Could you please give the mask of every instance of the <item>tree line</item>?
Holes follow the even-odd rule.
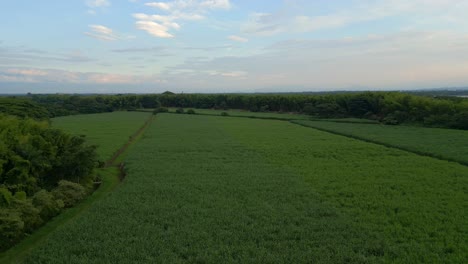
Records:
[[[160,107],[216,109],[241,109],[254,112],[290,112],[307,114],[320,118],[342,118],[351,117],[377,120],[385,124],[397,125],[403,123],[408,123],[434,127],[462,129],[468,129],[468,99],[455,97],[440,97],[422,96],[398,92],[363,92],[319,95],[297,94],[176,94],[167,92],[162,94],[136,95],[92,95],[88,96],[68,95],[34,95],[25,99],[15,99],[23,104],[28,103],[37,105],[37,111],[36,116],[44,115],[51,117],[84,113],[96,113],[120,110],[134,110],[144,108],[154,109]],[[33,117],[33,112],[28,116]],[[0,112],[2,103],[0,100]]]

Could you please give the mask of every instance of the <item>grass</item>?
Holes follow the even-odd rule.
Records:
[[[90,143],[98,146],[97,151],[101,160],[107,160],[123,145],[127,142],[130,138],[144,123],[151,115],[147,113],[135,112],[114,112],[110,113],[98,114],[78,115],[55,118],[52,121],[53,127],[59,128],[76,135],[85,135],[87,139]]]
[[[287,122],[218,117],[162,114],[134,147],[127,157],[128,176],[119,188],[52,235],[45,243],[26,258],[26,263],[181,263],[185,262],[214,263],[246,262],[255,263],[353,263],[398,262],[403,263],[428,262],[467,263],[466,207],[468,179],[468,168],[460,165],[302,127]]]
[[[372,142],[413,152],[438,158],[457,162],[468,165],[468,131],[447,129],[401,126],[368,125],[366,124],[348,124],[327,122],[309,121],[294,121],[295,123],[323,130]]]

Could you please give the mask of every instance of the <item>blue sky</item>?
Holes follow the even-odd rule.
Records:
[[[149,93],[170,90],[176,92],[256,92],[345,90],[358,89],[373,90],[468,86],[468,1],[456,0],[282,0],[262,0],[258,1],[238,0],[175,0],[171,1],[131,0],[46,0],[40,1],[17,0],[2,2],[0,10],[0,93],[67,93],[100,92],[107,93],[128,92]]]

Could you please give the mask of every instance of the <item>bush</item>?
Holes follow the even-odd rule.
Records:
[[[382,123],[386,125],[398,125],[399,123],[399,121],[392,115],[390,115],[382,119]]]
[[[184,109],[182,108],[178,108],[177,110],[176,108],[176,113],[181,114],[185,113],[184,112]]]
[[[153,111],[153,114],[161,113],[165,113],[169,112],[169,109],[164,107],[160,107],[156,109]]]
[[[222,112],[221,115],[222,116],[228,116],[230,115],[226,112]]]
[[[196,114],[196,113],[193,109],[189,109],[189,111],[188,109],[186,113],[189,114]]]
[[[13,199],[11,204],[10,207],[15,212],[17,212],[20,218],[23,222],[24,223],[23,232],[31,233],[29,232],[31,232],[38,227],[42,225],[43,222],[39,214],[39,210],[33,206],[32,202],[29,198],[28,200],[23,200]]]
[[[59,182],[58,187],[55,188],[52,192],[52,194],[55,199],[55,200],[59,200],[63,201],[64,207],[67,208],[71,207],[78,203],[80,201],[84,199],[86,195],[86,190],[82,185],[64,180],[63,180]]]
[[[45,221],[59,214],[62,209],[63,209],[64,205],[63,201],[61,200],[56,200],[53,195],[49,192],[45,190],[40,190],[42,191],[37,192],[32,198],[33,205],[39,210],[39,214],[42,220]]]
[[[22,238],[23,234],[24,223],[21,219],[19,213],[12,210],[7,209],[3,210],[3,208],[0,212],[0,251],[4,251]]]
[[[5,207],[9,206],[11,201],[13,197],[13,196],[10,191],[6,188],[2,187],[0,187],[0,207]]]

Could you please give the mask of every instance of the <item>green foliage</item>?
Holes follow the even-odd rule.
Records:
[[[24,222],[21,219],[20,214],[16,211],[8,209],[2,209],[0,212],[0,252],[17,242],[23,235]]]
[[[27,199],[23,200],[13,199],[10,208],[17,212],[23,223],[24,223],[23,230],[24,233],[30,233],[42,224],[43,222],[39,214],[41,212],[36,208],[34,207],[31,200]]]
[[[64,207],[64,202],[61,200],[57,200],[53,195],[53,194],[45,190],[42,190],[38,192],[32,197],[32,202],[35,207],[39,210],[39,214],[43,221],[46,221],[60,213],[60,212]]]
[[[159,107],[153,111],[153,114],[157,115],[155,114],[159,113],[165,113],[169,112],[169,109],[164,107]]]
[[[221,112],[221,116],[228,116],[230,115],[226,112]]]
[[[313,261],[319,263],[463,263],[467,257],[464,228],[466,221],[466,192],[468,168],[463,166],[291,124],[287,122],[209,116],[161,115],[129,154],[126,163],[128,174],[124,184],[82,216],[56,232],[27,258],[27,263],[68,262],[72,256],[75,263],[107,262],[274,263],[301,263]]]
[[[0,186],[0,208],[9,206],[13,197],[13,196],[9,190],[7,188],[3,187]]]
[[[192,109],[188,109],[186,113],[189,114],[196,114],[195,110]]]
[[[24,192],[30,196],[42,188],[53,188],[61,179],[84,183],[88,182],[93,170],[96,165],[96,158],[95,147],[87,145],[84,139],[80,137],[70,135],[59,130],[50,128],[48,123],[44,122],[39,122],[28,119],[21,119],[14,117],[0,115],[0,159],[0,184],[13,193]]]
[[[26,118],[42,119],[48,119],[51,115],[47,109],[31,100],[26,98],[0,97],[0,114],[13,115]]]
[[[0,236],[2,240],[0,244],[0,251],[12,246],[17,241],[40,226],[63,208],[63,204],[57,199],[50,200],[45,189],[51,189],[57,186],[60,180],[67,180],[77,182],[73,183],[73,187],[84,189],[79,183],[85,184],[91,181],[93,176],[93,171],[96,165],[96,156],[95,147],[86,144],[84,138],[70,135],[59,130],[50,128],[48,122],[40,122],[29,119],[21,119],[17,117],[0,115],[0,211],[4,211],[0,217]],[[61,183],[56,192],[59,197],[67,197],[70,205],[78,196],[72,193],[68,196],[64,186]]]
[[[86,196],[87,192],[85,188],[81,185],[76,183],[63,180],[58,183],[58,187],[52,190],[52,194],[55,200],[59,200],[63,201],[64,207],[67,208],[72,207],[80,201],[84,199]]]
[[[184,113],[184,109],[182,108],[177,108],[175,112],[178,114],[183,114]]]
[[[15,199],[23,201],[27,199],[27,195],[26,192],[22,191],[19,191],[15,193],[14,197]]]

